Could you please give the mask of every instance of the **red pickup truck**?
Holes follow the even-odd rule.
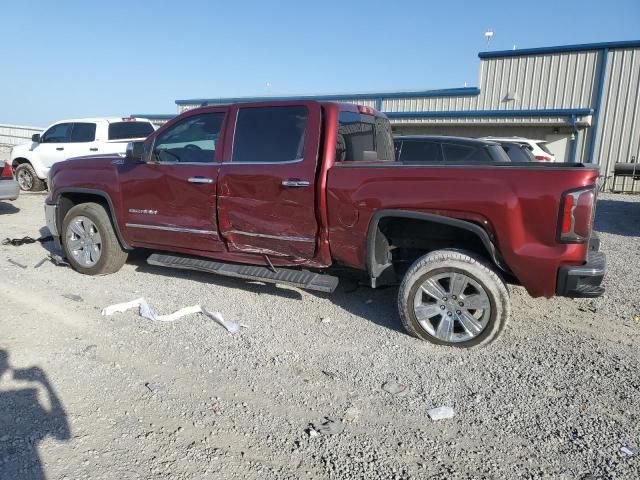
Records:
[[[456,164],[395,161],[391,127],[385,116],[366,106],[314,101],[272,102],[203,107],[185,112],[149,136],[143,144],[131,144],[126,156],[83,157],[53,165],[45,209],[48,228],[60,242],[72,267],[89,276],[119,271],[131,249],[141,247],[156,250],[147,261],[154,265],[197,270],[330,292],[337,287],[336,272],[358,269],[371,287],[399,284],[398,305],[400,317],[408,332],[433,343],[466,347],[488,343],[499,335],[510,315],[510,302],[505,282],[522,284],[532,296],[591,297],[601,295],[606,259],[592,230],[598,168],[579,164],[553,164],[470,161]]]

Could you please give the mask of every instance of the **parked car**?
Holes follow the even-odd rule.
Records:
[[[34,134],[31,142],[14,147],[11,152],[10,161],[20,188],[24,191],[43,191],[46,187],[46,180],[49,169],[54,163],[74,157],[90,155],[119,154],[124,154],[128,142],[134,140],[142,140],[155,130],[153,125],[149,120],[129,117],[123,118],[92,118],[65,120],[56,123],[47,128],[43,134]]]
[[[536,161],[549,162],[555,162],[556,160],[555,155],[548,149],[546,140],[537,140],[520,137],[495,137],[489,136],[482,139],[497,142],[515,142],[527,145],[530,149]]]
[[[432,162],[439,163],[443,162],[450,163],[482,163],[511,161],[502,148],[495,142],[464,137],[427,135],[413,135],[411,136],[398,136],[394,138],[395,157],[397,161],[405,163],[419,163]]]
[[[524,143],[512,141],[500,141],[498,142],[505,152],[509,157],[512,162],[525,162],[536,161],[535,158],[528,145]]]
[[[11,167],[8,163],[4,161],[0,161],[0,167],[2,167],[0,170],[0,200],[14,200],[18,198],[20,189],[17,182],[13,177],[13,173]]]
[[[118,272],[133,248],[160,250],[147,258],[149,264],[290,285],[331,293],[339,282],[333,274],[349,269],[360,273],[372,288],[399,284],[398,305],[400,319],[409,333],[433,343],[466,347],[488,343],[501,333],[512,311],[504,279],[522,284],[532,296],[592,297],[601,295],[606,260],[591,229],[598,167],[594,165],[496,162],[476,160],[474,153],[459,162],[446,158],[436,164],[395,162],[390,121],[372,108],[340,103],[308,101],[271,102],[202,107],[184,112],[149,136],[143,143],[131,143],[124,158],[114,155],[56,163],[50,170],[50,188],[45,207],[46,224],[75,270],[90,276]]]

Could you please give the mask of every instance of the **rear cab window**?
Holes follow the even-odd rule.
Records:
[[[395,155],[390,123],[386,118],[350,111],[340,111],[338,125],[338,132],[336,144],[336,162],[371,161],[395,161]]]
[[[108,132],[108,140],[124,140],[138,138],[145,138],[154,131],[153,125],[149,122],[137,121],[124,121],[120,122],[115,122],[109,123]]]

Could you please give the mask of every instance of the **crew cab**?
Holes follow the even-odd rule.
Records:
[[[127,143],[133,140],[142,140],[155,130],[150,120],[130,117],[122,118],[90,118],[66,120],[55,123],[47,128],[43,134],[33,134],[31,142],[13,147],[10,157],[10,162],[21,190],[28,191],[42,191],[47,187],[45,182],[49,169],[54,163],[78,156],[113,154],[125,154]]]
[[[51,167],[45,214],[48,228],[62,246],[73,269],[90,276],[118,272],[133,248],[153,249],[148,264],[216,273],[330,292],[336,288],[339,272],[357,271],[371,288],[399,284],[398,307],[400,318],[409,334],[437,344],[467,347],[489,343],[501,333],[512,311],[505,282],[521,283],[532,296],[599,296],[606,261],[592,228],[598,167],[575,164],[514,163],[493,161],[449,164],[445,160],[404,163],[395,159],[390,123],[385,116],[368,107],[313,100],[206,106],[183,113],[139,143],[131,143],[126,156],[70,160]]]

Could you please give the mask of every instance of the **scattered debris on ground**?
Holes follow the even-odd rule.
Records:
[[[220,312],[212,312],[208,310],[200,305],[195,305],[183,308],[171,314],[165,315],[156,315],[150,307],[144,298],[139,298],[128,302],[111,305],[104,308],[101,313],[104,316],[109,316],[118,313],[122,313],[130,309],[138,307],[139,311],[139,315],[152,321],[173,322],[185,316],[198,313],[201,313],[212,319],[233,334],[240,332],[240,325],[232,321],[226,320],[223,318]]]
[[[325,417],[324,421],[319,424],[312,424],[310,429],[322,435],[333,435],[341,433],[344,431],[345,425],[342,419],[331,417]]]
[[[446,406],[442,406],[440,407],[432,408],[427,411],[428,416],[434,421],[453,418],[455,414],[453,408]]]
[[[408,386],[404,384],[393,381],[388,381],[383,383],[381,388],[388,393],[395,396],[404,396],[409,393]]]
[[[10,258],[7,258],[7,261],[11,264],[15,266],[19,267],[23,269],[27,269],[27,266],[15,261]]]

